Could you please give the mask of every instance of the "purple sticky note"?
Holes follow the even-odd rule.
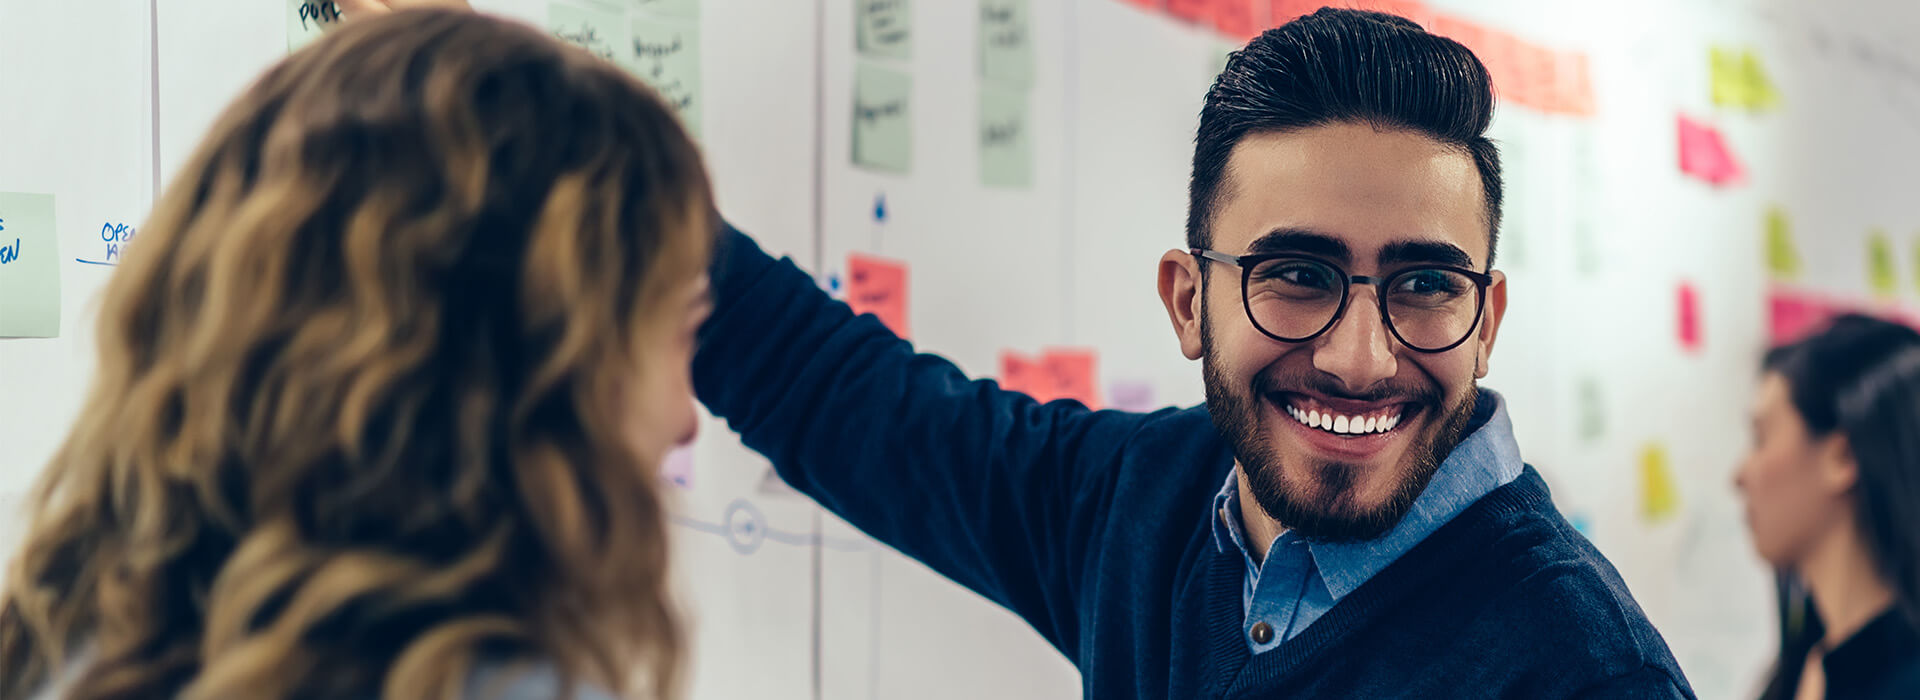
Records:
[[[1148,412],[1161,408],[1157,404],[1153,385],[1148,382],[1118,380],[1108,386],[1108,408],[1130,412]]]
[[[663,462],[662,469],[662,477],[666,480],[683,489],[691,489],[694,464],[692,447],[681,447],[674,450],[667,455]]]

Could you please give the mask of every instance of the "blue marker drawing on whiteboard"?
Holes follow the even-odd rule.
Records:
[[[6,264],[11,263],[18,259],[21,249],[21,239],[15,238],[11,244],[0,244],[0,264]]]
[[[75,262],[93,265],[106,266],[116,266],[125,246],[132,240],[136,233],[137,229],[129,224],[122,223],[105,222],[101,230],[100,237],[105,246],[104,254],[100,260],[90,260],[76,257]]]
[[[885,196],[884,192],[877,192],[873,208],[874,226],[872,251],[877,252],[881,251],[881,245],[888,214]]]

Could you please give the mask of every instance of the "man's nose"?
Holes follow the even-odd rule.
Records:
[[[1358,394],[1397,374],[1397,361],[1394,351],[1395,341],[1383,322],[1374,290],[1357,286],[1341,319],[1318,340],[1312,357],[1316,368],[1339,379],[1348,391]]]

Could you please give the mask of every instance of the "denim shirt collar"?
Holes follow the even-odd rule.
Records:
[[[1427,486],[1395,527],[1374,540],[1351,542],[1307,542],[1318,573],[1336,601],[1350,593],[1482,497],[1517,478],[1525,470],[1503,397],[1490,390],[1479,388],[1472,432],[1444,459]],[[1222,489],[1213,499],[1213,535],[1217,549],[1225,555],[1238,549],[1251,574],[1258,571],[1243,523],[1238,497],[1238,468],[1230,469]]]

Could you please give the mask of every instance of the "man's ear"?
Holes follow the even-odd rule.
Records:
[[[1199,359],[1203,353],[1201,326],[1202,318],[1202,289],[1200,275],[1199,260],[1189,252],[1181,250],[1170,250],[1161,257],[1158,270],[1158,291],[1180,342],[1182,353],[1190,360]]]
[[[1490,357],[1494,347],[1500,325],[1507,307],[1507,279],[1502,271],[1494,270],[1489,273],[1493,280],[1488,286],[1483,316],[1478,333],[1478,356],[1476,362],[1476,378],[1485,378],[1490,370]]]

